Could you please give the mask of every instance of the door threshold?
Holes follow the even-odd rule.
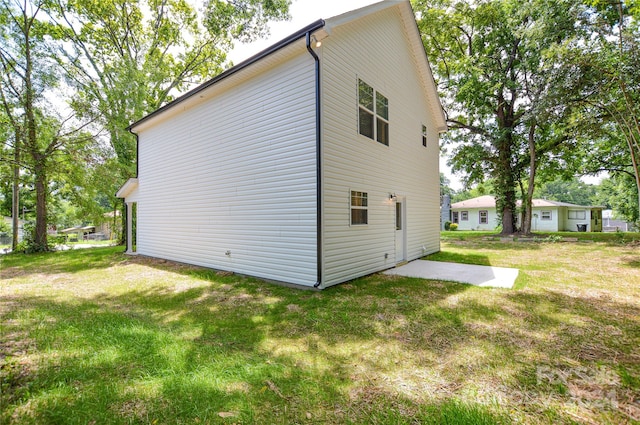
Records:
[[[404,265],[408,264],[408,261],[400,261],[402,262],[398,262],[395,267],[400,267]]]

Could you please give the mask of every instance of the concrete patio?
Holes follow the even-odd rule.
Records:
[[[512,288],[518,275],[519,269],[444,262],[421,260],[415,260],[411,262],[396,268],[385,271],[384,274],[438,280],[451,281],[469,284],[484,287]]]

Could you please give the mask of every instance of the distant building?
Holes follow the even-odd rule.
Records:
[[[603,207],[597,206],[584,206],[561,202],[541,199],[533,199],[532,204],[532,221],[531,225],[532,231],[547,231],[551,232],[564,231],[575,231],[598,232],[603,231]],[[499,218],[496,208],[495,196],[486,195],[452,204],[451,209],[451,223],[458,223],[458,230],[494,230],[499,224]]]
[[[603,231],[606,232],[624,231],[623,232],[633,231],[637,230],[633,224],[626,221],[615,218],[613,214],[613,210],[603,210]]]

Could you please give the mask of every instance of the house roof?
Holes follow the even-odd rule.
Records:
[[[495,208],[496,204],[494,196],[490,195],[482,196],[454,203],[451,206],[452,209],[471,208]]]
[[[436,86],[411,6],[409,0],[383,0],[383,1],[330,18],[326,20],[320,19],[281,40],[264,50],[218,75],[130,125],[127,129],[133,133],[136,128],[182,103],[193,98],[197,95],[202,98],[208,89],[273,55],[288,46],[305,37],[307,33],[317,33],[317,39],[321,40],[329,36],[334,28],[347,24],[368,15],[393,7],[398,8],[404,26],[409,36],[409,42],[427,96],[437,101],[429,103],[437,123],[437,130],[441,132],[446,131],[447,127],[443,110],[441,106]]]
[[[116,197],[121,198],[126,198],[138,185],[138,179],[136,178],[129,178],[116,193]]]
[[[452,209],[479,208],[496,208],[495,196],[491,195],[485,195],[480,197],[472,198],[467,200],[454,203],[451,206]],[[532,199],[532,207],[562,207],[585,208],[604,208],[600,206],[586,206],[556,201],[541,199]],[[521,204],[521,200],[516,203],[519,207]]]

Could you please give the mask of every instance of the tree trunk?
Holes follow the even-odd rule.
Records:
[[[19,204],[20,172],[20,135],[17,129],[15,133],[14,150],[13,182],[12,186],[12,252],[17,250],[19,234]]]
[[[496,201],[497,211],[500,211],[502,219],[502,235],[510,235],[516,233],[516,200],[515,181],[512,164],[512,140],[511,133],[507,132],[499,142],[499,159],[496,168],[497,173],[496,178],[497,179],[496,192],[497,197]]]
[[[535,137],[536,123],[531,123],[529,130],[528,140],[530,159],[529,174],[527,194],[523,200],[523,212],[524,210],[521,232],[526,235],[531,234],[532,210],[532,202],[535,185],[535,178],[537,166],[537,162],[535,144]]]
[[[34,170],[36,197],[36,222],[34,240],[35,246],[38,251],[44,251],[48,250],[47,231],[47,208],[46,204],[47,192],[47,187],[46,170],[44,162],[45,158],[38,158],[35,165]]]

